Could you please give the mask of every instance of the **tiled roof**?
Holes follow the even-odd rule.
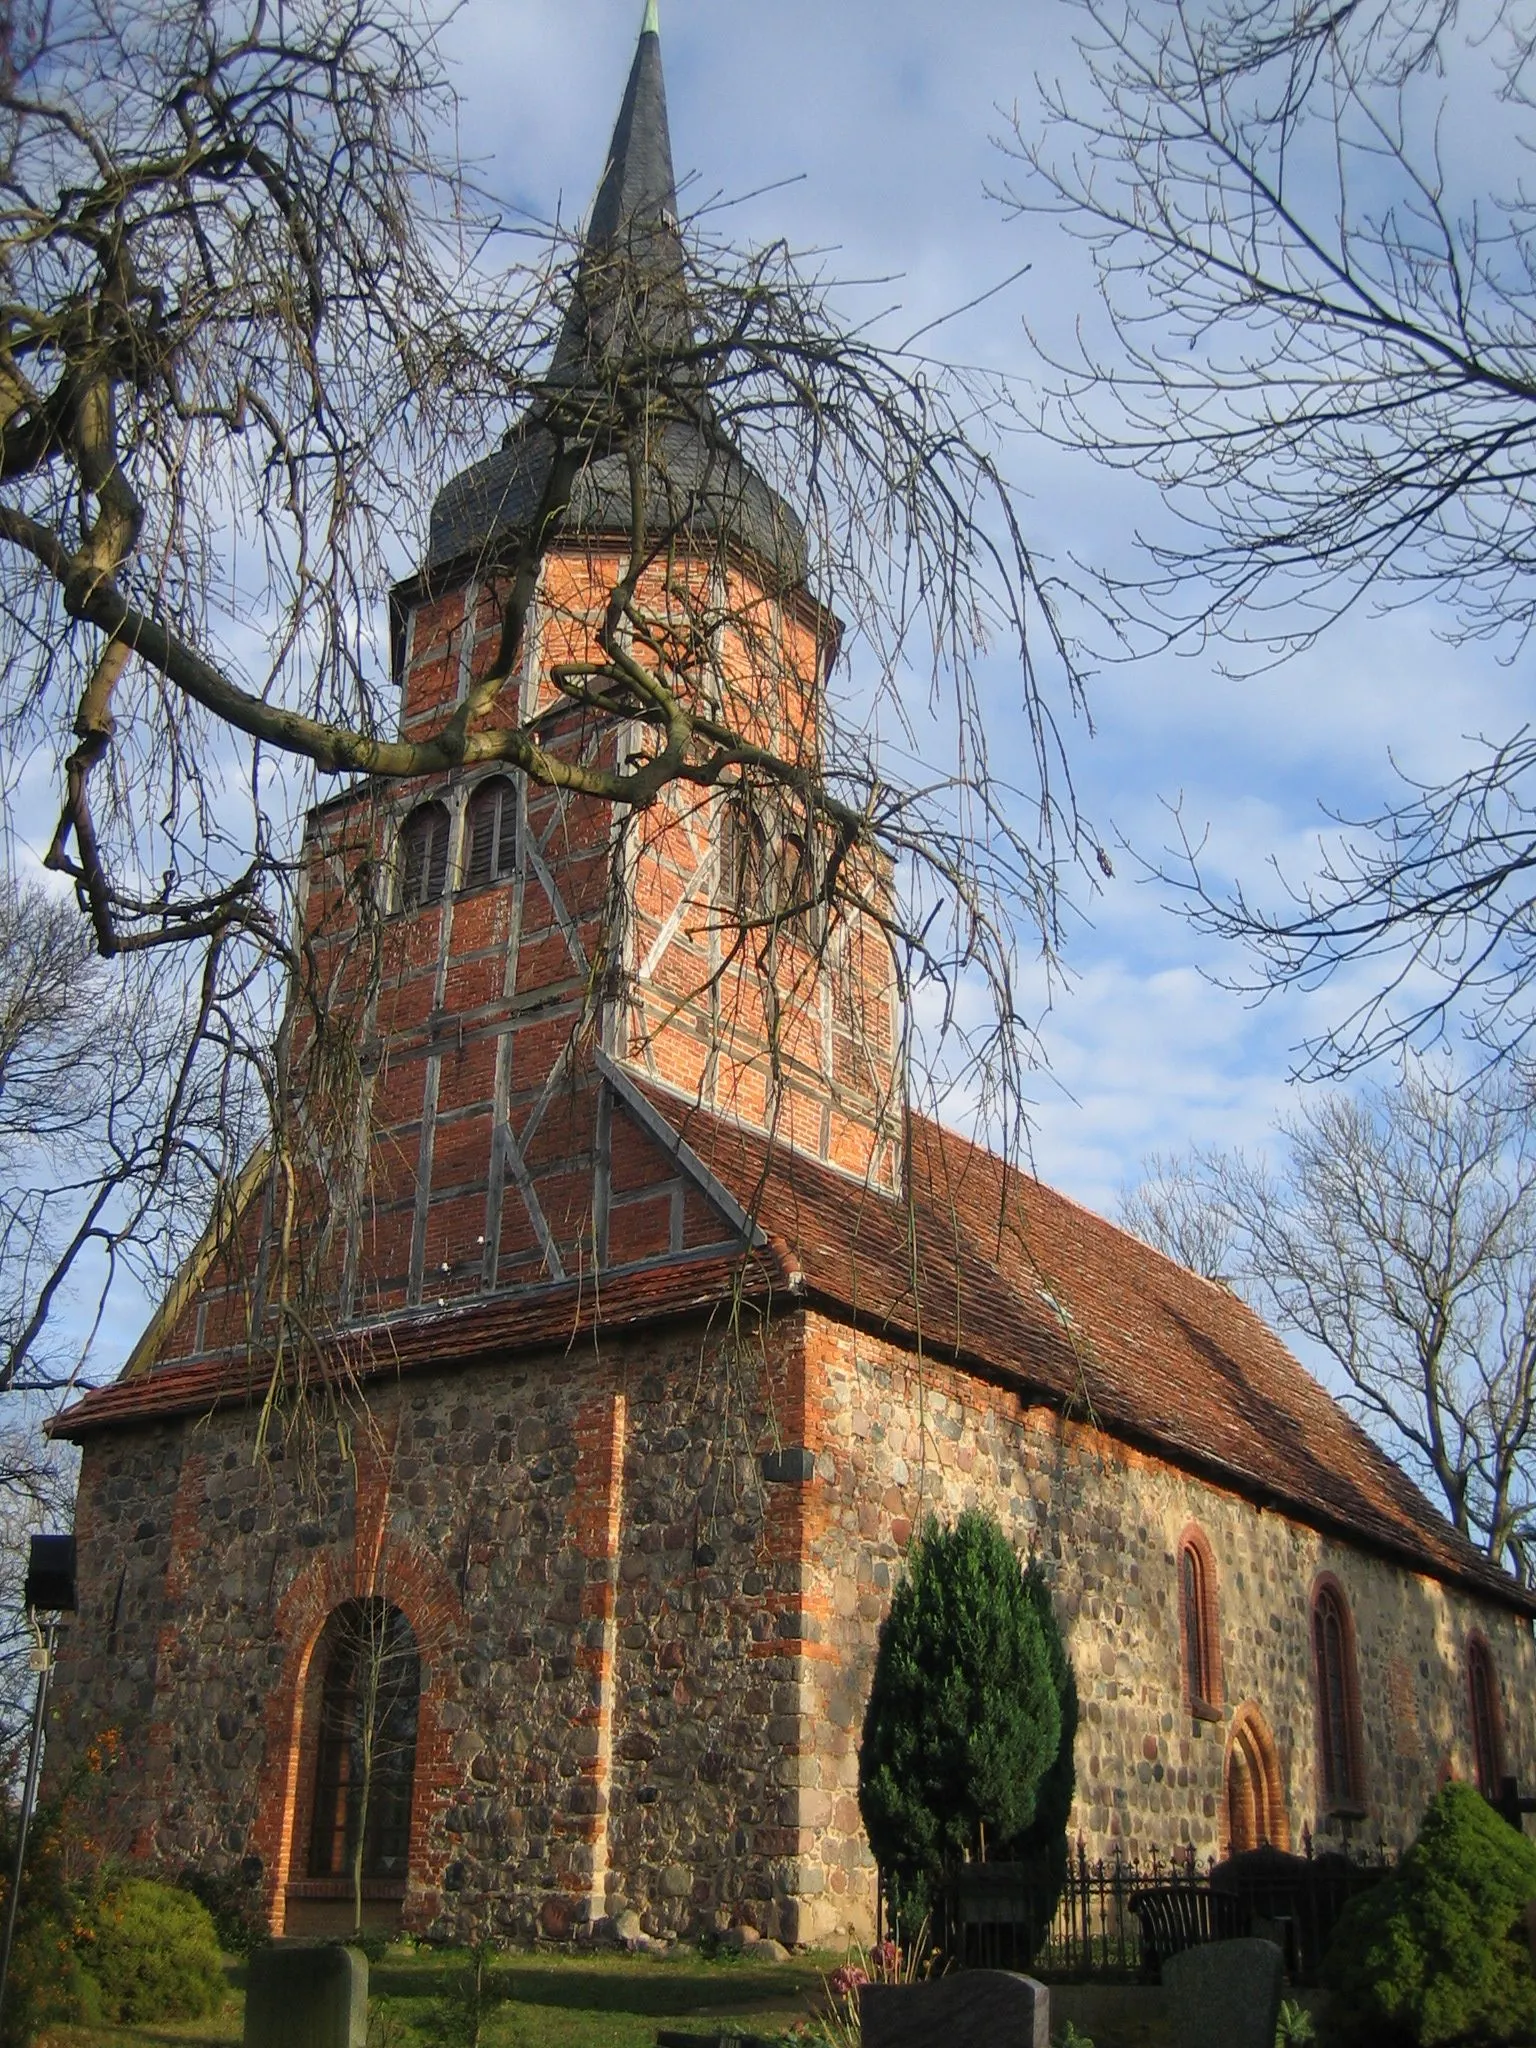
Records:
[[[761,1250],[742,1256],[679,1258],[601,1279],[521,1291],[450,1310],[397,1318],[343,1339],[342,1362],[361,1374],[459,1368],[522,1347],[544,1347],[718,1309],[733,1285],[754,1301],[801,1300],[876,1333],[957,1362],[1257,1502],[1534,1615],[1536,1599],[1464,1540],[1331,1398],[1258,1317],[1239,1300],[1000,1159],[922,1117],[908,1122],[906,1197],[885,1197],[811,1158],[701,1109],[651,1083],[642,1090],[702,1166],[756,1222]],[[245,1368],[208,1362],[167,1368],[89,1393],[55,1421],[52,1433],[74,1439],[123,1424],[254,1400],[266,1390]]]
[[[767,1303],[791,1290],[783,1264],[771,1250],[746,1256],[685,1256],[594,1282],[590,1278],[525,1289],[452,1308],[400,1316],[352,1331],[337,1341],[337,1369],[368,1379],[450,1364],[456,1369],[520,1349],[560,1347],[591,1339],[596,1331],[614,1332],[716,1311],[734,1287],[756,1302]],[[269,1392],[269,1376],[261,1366],[222,1358],[156,1369],[91,1390],[47,1424],[51,1436],[76,1442],[103,1430],[179,1414],[204,1414],[258,1404]]]
[[[882,1197],[807,1157],[651,1089],[705,1164],[803,1268],[807,1297],[869,1329],[965,1362],[1258,1501],[1536,1613],[1536,1591],[1522,1589],[1460,1535],[1243,1302],[1001,1159],[923,1117],[908,1123],[908,1198]]]

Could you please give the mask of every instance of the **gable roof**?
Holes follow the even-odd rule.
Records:
[[[1243,1302],[989,1152],[921,1116],[907,1120],[907,1191],[893,1197],[602,1060],[602,1073],[638,1126],[664,1147],[727,1226],[696,1252],[655,1256],[624,1272],[496,1294],[449,1310],[405,1314],[337,1336],[337,1363],[360,1375],[463,1368],[518,1348],[547,1347],[715,1311],[734,1292],[771,1310],[802,1304],[976,1373],[1268,1508],[1535,1616],[1536,1590],[1522,1588],[1460,1535]],[[161,1368],[89,1393],[53,1421],[50,1433],[77,1440],[102,1429],[260,1399],[267,1382],[244,1354]]]
[[[907,1121],[907,1195],[889,1198],[808,1157],[645,1084],[696,1153],[774,1240],[789,1247],[803,1275],[806,1299],[869,1330],[965,1364],[1255,1501],[1536,1614],[1536,1589],[1524,1589],[1463,1538],[1244,1302],[986,1150],[922,1116]]]

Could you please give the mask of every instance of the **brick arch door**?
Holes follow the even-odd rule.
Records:
[[[319,1653],[328,1616],[348,1601],[383,1596],[405,1616],[421,1657],[403,1910],[392,1901],[387,1917],[420,1932],[437,1913],[444,1851],[432,1824],[455,1780],[442,1710],[454,1682],[450,1646],[468,1639],[468,1623],[462,1605],[437,1560],[414,1544],[385,1542],[381,1534],[368,1557],[349,1561],[335,1555],[314,1558],[279,1601],[272,1633],[286,1648],[280,1679],[268,1696],[263,1756],[250,1844],[261,1860],[269,1928],[274,1935],[346,1931],[352,1910],[346,1901],[303,1900],[314,1799],[314,1772],[325,1661]],[[296,1921],[289,1915],[290,1898],[295,1905],[331,1906],[330,1914],[303,1910]],[[359,1551],[364,1527],[373,1515],[358,1513]]]
[[[1228,1854],[1239,1853],[1266,1845],[1289,1851],[1292,1842],[1278,1751],[1265,1717],[1251,1702],[1242,1707],[1235,1718],[1227,1750],[1225,1773],[1225,1812]]]

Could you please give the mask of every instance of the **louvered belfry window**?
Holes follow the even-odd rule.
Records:
[[[479,784],[469,799],[467,814],[467,854],[463,884],[467,889],[483,886],[511,875],[515,864],[517,843],[517,790],[510,778],[497,776]]]
[[[1498,1793],[1502,1769],[1499,1738],[1496,1685],[1491,1656],[1486,1644],[1474,1637],[1468,1648],[1468,1668],[1475,1776],[1478,1789],[1485,1797],[1492,1799]]]
[[[721,894],[725,908],[738,914],[746,924],[759,921],[769,914],[768,884],[771,862],[766,831],[746,797],[737,795],[726,803],[722,825]]]
[[[446,807],[438,801],[423,804],[409,814],[401,828],[399,848],[399,908],[412,909],[437,901],[445,892],[447,876],[449,819]]]

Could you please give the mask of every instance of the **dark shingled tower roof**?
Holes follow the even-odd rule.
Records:
[[[551,382],[578,384],[594,358],[634,356],[688,345],[690,324],[683,252],[678,231],[676,192],[660,45],[654,5],[649,4],[588,226],[574,291],[550,373]]]
[[[656,360],[686,349],[697,325],[687,291],[655,0],[649,1],[545,388],[578,392],[605,367]],[[733,541],[789,586],[805,582],[806,564],[804,527],[783,500],[732,450],[706,431],[707,399],[700,393],[699,424],[679,418],[655,432],[647,455],[652,478],[652,529],[680,528],[704,541]],[[528,522],[537,510],[553,447],[537,398],[498,450],[448,483],[433,505],[427,572],[492,552],[497,542]],[[629,528],[629,486],[623,453],[601,457],[579,478],[566,519],[566,532],[623,537]]]

